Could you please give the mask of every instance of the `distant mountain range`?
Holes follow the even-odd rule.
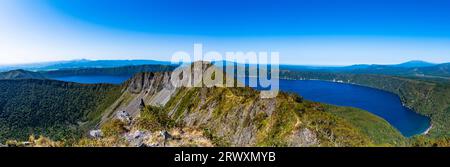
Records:
[[[8,71],[12,70],[21,69],[32,71],[43,71],[63,69],[82,68],[107,68],[127,66],[148,65],[169,65],[172,63],[168,61],[146,60],[95,60],[82,59],[78,60],[62,61],[48,62],[27,64],[7,65],[0,65],[0,71]],[[403,63],[391,65],[371,64],[361,64],[346,66],[324,66],[302,65],[280,65],[287,67],[293,67],[301,69],[357,69],[375,67],[395,67],[410,68],[429,67],[438,65],[440,64],[431,63],[419,60],[414,60]],[[217,61],[219,62],[214,62],[215,64],[227,62],[228,61]]]
[[[419,60],[412,60],[414,61],[410,61],[403,63],[395,65],[393,66],[398,67],[410,68],[419,67],[427,67],[436,65],[436,64],[423,61]]]
[[[174,68],[174,66],[170,67],[171,63],[166,61],[144,60],[91,60],[81,59],[83,60],[64,61],[60,62],[42,63],[24,65],[8,66],[0,66],[0,72],[3,71],[16,70],[7,75],[2,73],[3,78],[9,79],[7,78],[15,79],[26,76],[23,70],[32,71],[38,71],[45,76],[48,75],[66,75],[70,74],[77,75],[86,75],[101,73],[111,75],[125,75],[130,76],[138,72],[145,72],[160,71],[170,70]],[[403,63],[390,65],[362,64],[347,66],[317,66],[295,65],[280,65],[280,70],[297,71],[335,72],[340,73],[363,74],[372,74],[391,75],[417,77],[429,78],[446,79],[450,79],[450,63],[437,64],[416,60]],[[216,65],[225,62],[223,61],[214,62]],[[32,79],[35,75],[30,74]],[[153,66],[154,65],[159,65],[159,67]]]
[[[299,71],[307,71],[330,72],[346,73],[357,74],[377,74],[388,75],[407,76],[422,77],[439,78],[450,79],[450,63],[435,64],[427,62],[415,60],[399,64],[389,65],[379,65],[375,64],[371,65],[363,64],[347,66],[339,67],[313,66],[305,66],[285,65],[281,65],[280,70]]]
[[[11,70],[13,71],[4,72],[0,73],[0,79],[45,79],[45,76],[38,72],[34,72],[23,70]]]
[[[450,63],[436,64],[430,65],[432,64],[425,64],[421,63],[417,64],[413,63],[403,63],[398,65],[372,65],[364,67],[355,68],[351,69],[347,68],[337,69],[338,72],[345,72],[361,74],[374,74],[393,75],[408,76],[427,77],[450,78],[450,73],[449,66],[450,68]]]
[[[11,70],[22,69],[32,71],[46,71],[63,69],[84,68],[107,68],[127,66],[148,65],[152,65],[156,64],[161,65],[168,65],[172,63],[166,61],[148,60],[94,60],[80,59],[82,60],[61,61],[41,63],[26,64],[16,65],[8,65],[0,66],[0,71],[7,71]]]

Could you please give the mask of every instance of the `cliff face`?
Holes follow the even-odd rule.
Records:
[[[138,116],[141,106],[142,101],[145,105],[160,106],[164,106],[170,99],[177,90],[170,82],[170,72],[155,73],[149,72],[151,73],[141,73],[137,74],[123,85],[122,96],[118,98],[114,104],[108,108],[102,118],[101,123],[102,124],[106,121],[113,118],[117,112],[121,111],[125,111],[134,118]]]
[[[172,82],[171,72],[163,72],[161,73],[139,73],[123,85],[122,95],[104,114],[100,125],[114,118],[117,112],[124,111],[130,115],[132,120],[139,119],[143,101],[145,106],[159,106],[167,116],[180,128],[191,128],[203,131],[203,135],[209,138],[215,146],[368,146],[376,144],[398,144],[390,138],[399,138],[400,134],[385,121],[364,111],[348,108],[331,107],[323,104],[306,101],[299,96],[291,94],[281,93],[275,98],[269,99],[260,99],[260,92],[251,88],[203,87],[173,87]],[[364,128],[376,125],[378,129],[372,131]],[[381,137],[376,132],[389,132]],[[196,72],[205,71],[205,66],[200,70],[192,70]],[[368,121],[352,121],[356,118]],[[361,124],[368,125],[362,128]],[[211,66],[205,63],[206,67]]]
[[[107,113],[103,119],[102,123],[114,114],[111,114],[119,111],[125,111],[133,117],[135,117],[139,114],[141,101],[143,101],[146,105],[157,106],[164,106],[179,89],[173,85],[172,76],[172,72],[145,72],[143,73],[139,73],[123,84],[123,95],[117,100],[115,104],[110,107],[106,112]],[[195,71],[196,73],[203,72],[206,67],[211,65],[198,62],[197,61],[197,65],[201,65],[203,70]],[[192,74],[192,76],[196,74]]]
[[[126,83],[125,86],[126,91],[132,94],[138,94],[145,103],[156,106],[164,106],[169,100],[176,90],[176,88],[172,85],[171,80],[170,72],[165,72],[163,73],[142,73],[138,74]]]
[[[257,144],[258,131],[262,126],[263,119],[271,117],[276,109],[277,99],[263,99],[259,98],[259,92],[247,88],[182,88],[177,94],[165,107],[170,117],[188,127],[195,127],[207,130],[217,141],[219,145],[236,146],[252,146]]]
[[[82,133],[83,128],[94,122],[97,123],[101,113],[121,95],[120,88],[114,85],[102,84],[94,84],[90,85],[64,82],[51,80],[29,79],[13,79],[9,80],[0,80],[0,143],[6,140],[26,140],[31,135],[43,135],[55,140],[71,139],[78,138]]]
[[[258,91],[248,88],[181,88],[174,97],[168,102],[164,108],[171,118],[187,127],[193,127],[207,131],[211,136],[214,144],[221,146],[299,146],[303,147],[308,146],[367,146],[379,143],[372,136],[365,132],[355,123],[334,113],[335,112],[341,112],[332,107],[318,103],[311,102],[302,100],[302,98],[295,95],[283,93],[272,99],[261,99]],[[354,112],[355,109],[345,108],[343,109],[356,114],[356,118],[361,113],[361,119],[369,118],[368,124],[380,125],[380,130],[393,131],[395,135],[400,135],[384,121],[363,111]]]

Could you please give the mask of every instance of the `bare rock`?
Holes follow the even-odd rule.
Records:
[[[292,136],[290,140],[290,146],[297,147],[308,147],[315,146],[319,145],[319,141],[315,133],[307,128],[303,128],[295,132]]]
[[[101,130],[91,130],[89,133],[90,136],[94,138],[100,138],[104,135],[103,134]]]
[[[116,116],[119,120],[123,122],[128,124],[131,123],[131,116],[125,111],[121,111],[117,113]]]

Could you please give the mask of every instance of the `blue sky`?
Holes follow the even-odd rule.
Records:
[[[128,0],[17,0],[0,2],[0,64],[9,64],[86,58],[91,59],[145,59],[170,60],[172,54],[177,51],[192,51],[193,43],[202,43],[205,51],[276,51],[280,52],[280,63],[287,64],[327,65],[371,64],[393,64],[411,60],[424,60],[437,63],[450,61],[450,1],[439,0],[282,0]]]

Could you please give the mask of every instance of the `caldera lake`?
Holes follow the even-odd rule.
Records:
[[[104,83],[111,84],[121,84],[130,78],[130,76],[121,76],[103,75],[86,75],[82,76],[69,76],[55,77],[50,79],[68,82],[73,82],[77,83],[90,84]]]
[[[428,117],[421,115],[402,105],[402,103],[399,97],[393,93],[377,89],[353,84],[324,81],[314,80],[289,80],[281,79],[279,83],[280,90],[287,92],[291,92],[296,93],[302,96],[306,99],[313,101],[325,103],[340,106],[354,107],[368,111],[384,119],[397,129],[406,137],[424,133],[430,126],[430,120]],[[72,76],[52,78],[56,80],[89,84],[101,83],[120,84],[124,82],[130,78],[130,76],[101,76]]]
[[[280,90],[284,91],[297,93],[307,99],[313,101],[336,105],[353,107],[365,110],[371,112],[371,113],[383,118],[398,130],[406,137],[411,137],[411,136],[424,133],[430,126],[430,120],[428,117],[421,115],[406,107],[402,103],[399,97],[395,94],[382,90],[353,84],[324,81],[314,80],[280,80]]]

